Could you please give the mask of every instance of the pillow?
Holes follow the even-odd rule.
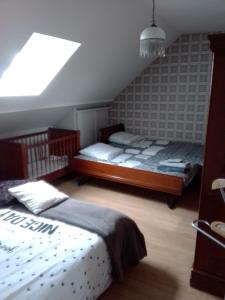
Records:
[[[125,145],[129,145],[133,143],[141,140],[144,139],[144,138],[138,135],[135,135],[127,132],[121,131],[119,132],[117,132],[110,135],[108,140],[111,142],[112,142]]]
[[[10,194],[16,198],[16,199],[27,207],[27,209],[31,211],[32,213],[37,214],[46,209],[60,202],[69,198],[67,195],[57,190],[56,188],[44,181],[41,180],[36,182],[31,182],[11,188],[8,190]]]
[[[123,149],[115,147],[102,143],[96,143],[96,144],[89,146],[81,150],[80,151],[81,154],[98,159],[103,160],[111,160],[123,152]]]
[[[14,180],[0,181],[0,207],[2,207],[13,204],[16,200],[8,191],[9,188],[17,186],[31,181],[32,180],[26,179],[22,180]]]

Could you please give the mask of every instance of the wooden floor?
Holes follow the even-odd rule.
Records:
[[[197,217],[198,195],[198,188],[195,183],[185,193],[182,200],[176,209],[172,210],[168,209],[164,201],[164,195],[162,194],[139,189],[124,185],[95,180],[89,182],[82,186],[77,186],[75,179],[55,182],[58,188],[73,197],[82,200],[110,207],[126,214],[135,220],[145,237],[148,251],[148,256],[136,267],[130,270],[124,282],[120,284],[114,284],[99,298],[102,300],[187,300],[211,300],[220,298],[212,296],[194,289],[189,286],[189,280],[194,253],[195,241],[195,233],[191,226],[191,222]]]

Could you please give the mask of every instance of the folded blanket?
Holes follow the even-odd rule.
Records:
[[[186,168],[190,166],[190,163],[186,162],[172,162],[164,161],[160,161],[159,164],[159,166],[175,167],[178,168]]]
[[[124,154],[121,154],[117,156],[112,160],[111,161],[111,162],[116,163],[122,163],[129,159],[131,156],[132,158],[132,154],[128,154],[122,153]]]
[[[142,154],[147,155],[153,156],[157,154],[157,153],[163,149],[165,148],[161,146],[152,146],[142,151]]]
[[[92,232],[99,234],[104,240],[107,246],[111,260],[112,266],[112,276],[114,280],[121,281],[124,277],[124,273],[128,268],[137,264],[147,253],[144,237],[133,220],[125,215],[111,209],[97,205],[80,201],[73,199],[69,199],[45,211],[40,214],[41,216],[57,220],[86,229]]]
[[[139,154],[134,156],[134,157],[138,159],[141,159],[146,160],[150,158],[150,156],[148,155]]]
[[[179,163],[183,162],[183,159],[179,158],[171,158],[173,159],[169,159],[165,160],[165,162],[172,163]]]
[[[155,144],[156,143],[158,145],[168,145],[169,143],[169,141],[165,140],[156,140]]]
[[[139,154],[141,151],[138,149],[129,148],[125,150],[125,153],[130,154]]]
[[[164,172],[178,172],[185,173],[190,169],[191,165],[189,162],[185,162],[181,159],[167,159],[169,160],[160,161],[158,166],[157,169]]]
[[[135,147],[143,149],[148,148],[152,143],[152,141],[148,140],[141,140],[143,141],[136,142],[131,145],[134,147]]]
[[[170,166],[158,165],[157,168],[159,171],[166,172],[171,172],[182,173],[186,173],[191,169],[188,167],[176,167]]]
[[[121,281],[124,279],[125,271],[129,268],[138,264],[138,263],[147,253],[144,237],[135,222],[127,216],[119,212],[96,204],[88,203],[70,198],[63,202],[44,211],[39,214],[40,216],[51,219],[56,220],[88,230],[97,234],[102,237],[107,247],[111,261],[112,267],[112,278],[116,281]],[[16,210],[32,214],[24,207],[20,204],[15,204],[12,208]]]
[[[125,162],[118,165],[120,166],[133,168],[141,164],[141,162],[140,161],[132,160],[128,160]]]

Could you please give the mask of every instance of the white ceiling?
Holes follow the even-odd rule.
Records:
[[[47,88],[40,97],[0,98],[0,113],[39,109],[47,107],[58,107],[88,103],[106,102],[112,99],[151,62],[139,58],[139,33],[151,22],[151,10],[152,4],[151,0],[37,0],[0,0],[0,37],[1,41],[0,54],[0,75],[12,58],[22,47],[33,32],[39,32],[79,42],[83,44]],[[183,33],[225,31],[225,0],[156,0],[157,10],[157,24],[166,31],[168,45]]]
[[[163,19],[167,21],[169,25],[175,29],[180,31],[180,33],[205,32],[214,32],[225,31],[225,0],[155,0],[157,6],[158,14],[163,17]],[[147,4],[151,5],[152,0],[144,0]]]
[[[49,127],[53,127],[58,121],[62,119],[62,116],[65,116],[71,111],[72,107],[67,106],[62,108],[50,108],[33,110],[21,111],[6,113],[0,114],[0,139],[5,137],[17,135],[27,131],[27,129],[40,129]]]

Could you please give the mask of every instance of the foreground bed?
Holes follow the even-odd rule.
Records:
[[[0,235],[0,266],[1,270],[0,279],[0,291],[1,299],[24,300],[28,299],[37,300],[43,299],[56,300],[62,299],[67,300],[95,299],[107,289],[113,280],[119,281],[123,280],[125,272],[128,268],[137,264],[146,254],[144,238],[137,226],[131,219],[115,211],[95,205],[81,202],[74,199],[68,199],[63,202],[44,211],[37,216],[30,214],[28,210],[20,204],[15,203],[9,207],[0,209],[0,224],[1,228]]]
[[[170,143],[169,146],[148,161],[142,161],[142,164],[138,167],[133,168],[129,167],[126,167],[126,164],[117,164],[104,161],[96,160],[84,155],[75,156],[71,161],[71,167],[75,173],[87,176],[91,176],[99,178],[123,183],[136,186],[163,192],[175,196],[181,196],[184,188],[191,182],[193,178],[201,169],[201,160],[202,146],[188,143]],[[192,162],[193,164],[189,171],[183,174],[179,173],[158,171],[156,166],[159,159],[164,159],[176,157],[188,158],[190,160],[192,155],[196,156]],[[124,131],[124,126],[121,124],[101,129],[101,141],[107,143],[110,135],[115,132]],[[173,197],[167,196],[167,202],[170,208],[174,207],[178,197]],[[112,146],[121,147],[121,145],[114,144]],[[188,151],[192,151],[191,155],[189,155]],[[168,147],[169,152],[166,151]]]

